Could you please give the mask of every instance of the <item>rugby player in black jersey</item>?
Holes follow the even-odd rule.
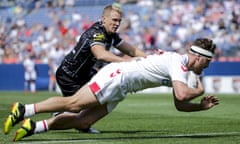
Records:
[[[119,62],[127,60],[116,55],[109,51],[112,46],[118,49],[123,53],[133,57],[142,57],[146,56],[143,51],[131,45],[125,41],[121,39],[117,31],[120,25],[122,18],[122,12],[121,7],[115,4],[106,6],[103,10],[101,21],[98,21],[95,23],[82,34],[73,50],[64,58],[56,73],[56,79],[59,86],[62,92],[62,96],[71,96],[78,90],[87,82],[88,82],[93,75],[96,74],[97,70],[103,66],[107,62]],[[92,113],[93,109],[87,109],[78,114],[66,114],[70,119],[70,115],[71,115],[73,119],[77,116],[84,121],[84,124],[76,124],[76,128],[85,132],[96,133],[94,132],[98,132],[91,128],[90,128],[92,124],[102,117],[101,113],[96,114]],[[91,121],[89,118],[91,117]],[[101,107],[98,108],[101,109]]]
[[[56,72],[56,79],[59,86],[61,90],[63,96],[67,97],[73,95],[97,73],[98,69],[102,67],[105,63],[114,62],[118,62],[127,61],[128,59],[118,56],[109,51],[112,46],[116,48],[126,55],[133,57],[145,57],[146,55],[143,51],[131,45],[125,41],[121,39],[117,31],[120,25],[122,18],[122,11],[120,6],[115,4],[106,6],[103,10],[101,20],[95,23],[83,33],[81,35],[75,47],[66,55],[61,64],[58,68]],[[59,123],[53,124],[52,129],[58,129],[58,126],[70,127],[68,126],[71,125],[71,127],[84,132],[95,133],[99,132],[91,127],[94,123],[106,115],[106,106],[101,105],[96,107],[85,109],[78,113],[71,113],[67,112],[61,113],[51,118],[53,123],[57,118]],[[9,117],[5,132],[5,134],[9,133],[12,127],[17,123],[11,120],[14,115],[9,115]],[[21,107],[19,104],[19,108]]]

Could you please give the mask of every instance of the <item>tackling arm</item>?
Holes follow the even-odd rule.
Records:
[[[135,47],[124,41],[119,47],[116,48],[118,49],[125,54],[129,55],[127,56],[138,57],[146,57],[146,55],[143,51],[138,48]]]
[[[125,61],[125,59],[121,57],[115,55],[109,51],[106,50],[105,47],[104,47],[100,45],[94,45],[91,49],[92,53],[93,53],[97,60],[101,60],[107,62],[118,62]]]

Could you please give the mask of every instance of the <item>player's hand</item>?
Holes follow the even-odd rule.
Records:
[[[204,97],[201,99],[201,105],[204,110],[206,110],[213,107],[214,106],[219,104],[219,99],[213,95],[209,95]]]

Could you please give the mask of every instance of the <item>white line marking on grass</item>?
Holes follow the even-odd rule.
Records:
[[[72,143],[87,142],[102,141],[107,141],[111,140],[111,141],[115,140],[134,139],[149,139],[173,138],[184,138],[199,137],[204,137],[225,136],[229,136],[240,135],[240,132],[219,132],[217,133],[201,133],[189,134],[185,134],[167,135],[152,136],[148,136],[142,137],[144,136],[124,137],[119,137],[105,138],[107,137],[100,138],[102,137],[95,138],[81,139],[83,140],[79,139],[71,140],[73,139],[65,140],[48,140],[50,141],[45,140],[41,142],[39,140],[37,141],[27,141],[23,142],[19,141],[18,144],[43,144],[60,143]]]

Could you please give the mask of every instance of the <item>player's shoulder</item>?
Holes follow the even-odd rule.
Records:
[[[170,51],[165,51],[159,50],[161,51],[157,51],[154,55],[153,53],[153,56],[158,57],[158,56],[163,57],[165,57],[169,59],[177,59],[182,58],[182,55],[178,53]]]
[[[184,63],[184,65],[186,60],[185,56],[176,52],[169,51],[165,51],[162,55],[162,58],[160,58],[162,62],[166,64],[171,65],[174,67],[177,67],[175,66],[180,65]]]
[[[101,21],[98,21],[94,23],[89,29],[89,31],[92,31],[95,32],[93,31],[100,32],[104,33],[104,27]]]
[[[106,33],[103,27],[104,26],[102,26],[98,23],[94,23],[91,27],[86,30],[82,35],[82,37],[86,37],[92,39],[92,38],[103,39],[105,37]]]
[[[180,61],[184,59],[185,59],[185,55],[183,54],[182,54],[175,52],[167,52],[168,56],[172,58],[171,59],[179,61],[178,60]]]

